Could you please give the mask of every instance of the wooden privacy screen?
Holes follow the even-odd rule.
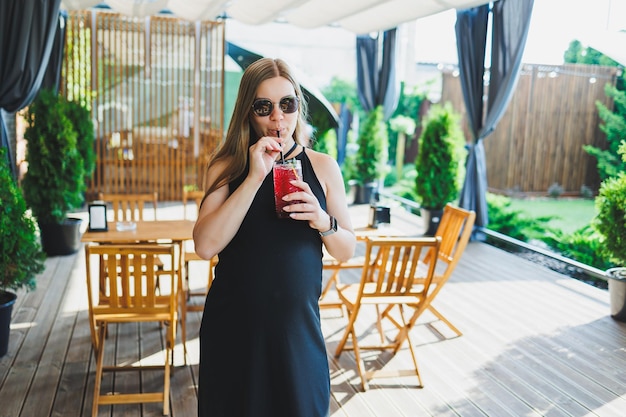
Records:
[[[223,22],[191,22],[168,16],[137,18],[104,11],[91,11],[70,12],[67,23],[67,36],[60,91],[71,100],[80,100],[90,108],[95,122],[97,162],[96,169],[88,185],[88,197],[92,198],[99,193],[137,193],[158,192],[159,200],[180,200],[185,184],[201,188],[206,164],[210,155],[222,140],[223,133],[224,73],[225,47]]]
[[[596,159],[585,152],[582,146],[587,144],[606,149],[606,135],[599,129],[602,121],[599,117],[596,102],[602,103],[612,109],[612,102],[605,92],[606,84],[615,85],[619,69],[615,67],[573,64],[554,66],[524,64],[515,91],[503,116],[495,129],[484,141],[489,190],[504,193],[519,192],[545,195],[551,184],[556,183],[562,186],[567,194],[578,194],[584,185],[597,192],[600,182],[596,164]],[[451,102],[454,108],[463,115],[463,125],[466,139],[471,140],[459,77],[449,71],[443,73],[443,85],[442,102]]]

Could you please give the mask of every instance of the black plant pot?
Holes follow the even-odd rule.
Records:
[[[435,236],[435,235],[443,214],[443,209],[429,209],[421,208],[421,216],[424,221],[426,227],[426,231],[424,236]]]
[[[17,296],[13,293],[0,290],[0,357],[3,357],[8,351],[10,328],[10,324],[12,312],[12,308]]]
[[[82,219],[74,218],[66,218],[62,223],[56,224],[39,224],[42,246],[45,253],[49,256],[62,256],[76,253],[80,247]]]
[[[354,200],[354,204],[371,204],[373,198],[376,194],[378,187],[378,182],[371,182],[364,184],[359,184],[356,191]]]

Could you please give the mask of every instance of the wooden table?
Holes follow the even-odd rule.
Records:
[[[155,221],[145,221],[137,222],[137,226],[135,230],[129,231],[120,231],[116,230],[115,222],[108,222],[108,231],[91,231],[87,230],[82,236],[81,241],[88,243],[130,243],[144,241],[148,241],[169,240],[176,243],[182,242],[193,239],[193,228],[196,222],[189,220],[159,220]]]
[[[369,227],[370,213],[370,205],[350,205],[349,210],[356,237],[361,240],[368,236],[380,237],[381,236],[401,236],[405,237],[412,236],[422,236],[426,229],[423,224],[415,221],[415,215],[408,212],[401,207],[391,207],[391,222],[387,224],[379,224],[377,228]]]

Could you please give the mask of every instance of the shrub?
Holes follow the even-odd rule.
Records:
[[[25,200],[40,224],[58,224],[64,220],[68,211],[81,207],[83,203],[83,193],[85,186],[83,161],[77,146],[77,134],[67,114],[67,101],[50,90],[41,90],[35,100],[28,108],[26,118],[28,126],[25,131],[24,136],[27,140],[26,160],[28,164],[28,170],[25,175],[22,184]]]
[[[356,166],[355,178],[359,184],[365,184],[376,181],[383,178],[387,171],[388,151],[388,135],[383,115],[383,110],[382,106],[378,106],[369,113],[360,131],[358,139],[358,145],[359,145],[355,162]]]
[[[597,102],[596,104],[599,116],[604,122],[600,124],[600,128],[607,136],[607,149],[598,148],[591,145],[586,145],[583,147],[585,151],[596,158],[597,162],[597,169],[602,180],[616,176],[626,169],[626,161],[620,158],[619,151],[620,143],[626,136],[626,92],[607,84],[605,87],[605,92],[612,100],[614,104],[612,109],[607,108],[604,104]]]
[[[73,126],[76,133],[76,140],[77,148],[83,160],[84,173],[86,179],[90,177],[95,169],[96,157],[94,146],[95,138],[94,127],[89,110],[78,102],[67,101],[66,114]]]
[[[593,227],[602,237],[602,252],[614,262],[621,266],[626,266],[626,173],[620,171],[619,176],[605,179],[602,183],[597,197],[595,201],[597,212],[596,216],[592,222]],[[619,151],[623,159],[626,159],[626,142],[622,141]]]
[[[547,216],[536,218],[531,218],[527,216],[521,211],[512,209],[510,198],[503,196],[488,193],[487,196],[489,223],[488,228],[521,241],[527,242],[533,239],[541,240],[545,235],[546,231],[550,231],[548,224],[552,217]]]
[[[601,236],[590,226],[586,226],[570,234],[566,234],[547,225],[554,217],[548,216],[536,218],[527,217],[523,212],[511,209],[511,201],[508,197],[491,194],[487,194],[487,198],[490,223],[488,227],[492,230],[525,242],[536,241],[543,242],[554,252],[587,265],[600,269],[608,269],[614,265],[609,258],[602,253],[602,243]]]
[[[36,286],[35,278],[37,274],[43,271],[44,267],[45,254],[42,250],[34,220],[28,215],[25,201],[11,174],[7,161],[5,148],[0,148],[0,289],[16,290],[22,287],[32,289]]]
[[[585,199],[592,199],[594,196],[593,190],[589,187],[583,184],[581,187],[580,192],[581,197]]]
[[[563,187],[559,184],[555,182],[556,183],[551,184],[548,189],[547,192],[549,196],[553,198],[557,198],[561,196],[562,195],[564,191]]]
[[[433,105],[425,117],[423,123],[423,130],[419,140],[419,153],[415,163],[417,174],[415,185],[415,191],[420,198],[420,202],[423,208],[436,210],[441,209],[448,203],[456,199],[458,195],[459,185],[459,165],[464,142],[463,135],[459,125],[460,121],[459,116],[448,103],[446,106]]]
[[[557,252],[568,258],[573,259],[584,264],[592,266],[599,269],[605,270],[614,266],[614,264],[607,257],[602,254],[602,243],[600,235],[589,225],[569,234],[565,234],[557,230],[553,230],[542,239],[550,247]]]
[[[313,149],[331,156],[335,159],[337,159],[337,140],[336,131],[333,129],[329,129],[318,137],[312,141]]]

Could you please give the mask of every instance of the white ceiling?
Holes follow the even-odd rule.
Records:
[[[258,25],[275,21],[286,22],[302,28],[316,28],[331,25],[336,25],[358,34],[362,34],[392,28],[400,24],[451,9],[464,9],[488,3],[486,0],[131,0],[62,0],[62,8],[69,10],[78,10],[87,9],[101,3],[105,3],[114,10],[129,15],[141,17],[157,14],[161,10],[168,9],[176,16],[189,20],[212,20],[223,14],[247,24]]]

